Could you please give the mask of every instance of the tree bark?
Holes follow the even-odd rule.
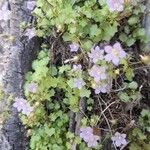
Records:
[[[23,81],[25,73],[31,68],[31,64],[32,60],[36,57],[37,50],[39,49],[41,42],[38,38],[34,38],[30,40],[29,41],[27,37],[25,37],[20,29],[20,23],[24,21],[27,23],[31,23],[32,24],[34,19],[31,15],[31,11],[27,10],[26,5],[27,1],[23,0],[1,0],[0,3],[0,10],[6,4],[7,8],[11,13],[10,17],[7,21],[3,20],[0,20],[0,69],[1,73],[0,78],[0,82],[3,86],[5,92],[13,96],[14,97],[18,97],[23,96]],[[20,121],[17,110],[11,106],[10,109],[10,116],[6,121],[2,129],[2,134],[9,144],[11,148],[9,149],[14,150],[23,150],[27,149],[27,141],[25,128],[23,126]],[[4,150],[1,144],[0,145],[0,150]],[[3,140],[2,143],[4,143]]]

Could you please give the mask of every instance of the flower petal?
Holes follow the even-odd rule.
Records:
[[[112,47],[108,45],[104,47],[105,52],[109,54],[110,52],[111,54],[112,48]]]
[[[119,58],[116,57],[115,59],[114,57],[112,61],[114,65],[118,66],[119,64]]]

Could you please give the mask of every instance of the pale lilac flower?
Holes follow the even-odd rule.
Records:
[[[70,51],[73,52],[77,52],[79,48],[79,44],[75,43],[73,43],[69,45],[70,47]]]
[[[20,112],[22,112],[22,114],[27,115],[28,115],[33,111],[33,107],[30,106],[30,105],[25,99],[21,98],[15,98],[14,101],[15,101],[13,105],[13,107],[18,108],[16,109]]]
[[[27,101],[25,99],[16,97],[14,100],[14,102],[13,107],[17,108],[17,109],[19,112],[24,109],[24,108],[26,105]]]
[[[82,88],[85,84],[84,80],[81,78],[79,79],[75,78],[74,81],[74,88],[82,89]]]
[[[90,141],[90,139],[93,135],[93,129],[90,127],[83,127],[81,128],[80,129],[80,137],[83,138],[84,141],[86,142]]]
[[[94,83],[92,86],[93,89],[95,89],[95,94],[104,93],[106,93],[110,91],[110,85],[108,83],[102,82],[98,82],[100,83]]]
[[[98,144],[98,142],[97,141],[101,138],[98,136],[93,134],[93,128],[89,127],[85,127],[83,128],[84,127],[80,128],[80,137],[87,143],[88,147],[93,148],[97,146]]]
[[[95,82],[99,82],[101,78],[102,80],[106,79],[106,68],[104,67],[102,67],[95,65],[89,70],[89,75],[92,77],[94,77]]]
[[[25,34],[23,35],[28,36],[29,39],[32,39],[35,35],[36,37],[36,33],[34,28],[30,28],[32,29],[29,28],[27,30],[26,28]]]
[[[114,143],[116,146],[116,147],[120,147],[126,145],[126,143],[127,145],[126,134],[122,134],[118,132],[115,133],[115,134],[111,139]]]
[[[124,0],[106,0],[106,2],[108,6],[108,7],[111,12],[116,11],[120,12],[123,11],[124,7]]]
[[[82,66],[79,64],[80,65],[75,65],[74,63],[73,67],[73,71],[81,71],[82,70]]]
[[[121,43],[116,42],[113,46],[109,46],[109,45],[104,48],[106,53],[107,53],[105,57],[105,60],[109,62],[111,62],[112,61],[114,65],[117,65],[115,66],[119,65],[121,59],[125,58],[126,57],[126,53],[122,48],[120,44]]]
[[[104,50],[100,49],[99,45],[98,47],[97,45],[96,47],[91,49],[91,53],[88,53],[88,55],[92,62],[96,63],[100,60],[103,60],[104,56]]]
[[[36,83],[33,82],[29,84],[28,83],[27,90],[32,93],[36,93],[37,89],[37,87],[38,87]]]
[[[92,148],[97,147],[98,143],[97,141],[101,138],[100,137],[96,135],[93,135],[90,139],[87,144],[89,148],[90,146]]]
[[[27,4],[27,9],[31,10],[31,11],[35,8],[36,2],[34,1],[28,1]]]
[[[25,107],[22,109],[22,114],[27,115],[27,116],[33,111],[33,107],[31,107],[29,103],[26,103]]]
[[[6,21],[10,19],[11,15],[11,11],[9,10],[8,9],[8,2],[5,2],[2,7],[0,11],[0,20],[2,20]]]

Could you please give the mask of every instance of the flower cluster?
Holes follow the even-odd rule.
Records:
[[[107,93],[110,89],[111,86],[107,83],[105,82],[101,82],[97,83],[93,83],[92,85],[92,88],[95,89],[95,94],[99,94],[100,92],[105,93]]]
[[[111,139],[114,143],[116,146],[117,147],[125,146],[127,144],[126,135],[127,134],[122,134],[118,132],[115,133],[115,134]]]
[[[104,48],[102,49],[98,46],[92,48],[90,53],[88,53],[88,56],[93,65],[92,66],[89,70],[89,74],[94,80],[92,86],[92,87],[95,91],[96,94],[99,94],[100,92],[105,93],[109,92],[111,87],[111,81],[108,79],[112,78],[107,74],[107,68],[109,68],[105,65],[101,66],[97,63],[102,60],[103,61],[111,63],[116,66],[118,66],[119,65],[121,60],[126,57],[127,54],[126,53],[121,46],[122,45],[118,42],[116,42],[113,46],[109,45],[104,46]],[[78,79],[74,79],[74,87],[80,89],[85,85],[85,83],[82,78]],[[79,65],[73,65],[73,71],[81,72],[82,71],[82,67],[79,63]],[[71,51],[76,51],[79,49],[79,45],[74,43],[70,45]]]
[[[124,7],[124,0],[107,0],[106,2],[108,6],[108,7],[111,12],[116,11],[120,12],[123,11]]]
[[[18,108],[16,109],[20,112],[21,112],[23,113],[21,114],[28,115],[33,111],[33,107],[31,107],[29,103],[24,99],[22,98],[18,98],[18,97],[14,99],[14,102],[13,107]]]
[[[76,77],[74,80],[74,88],[82,89],[85,84],[84,80],[81,78],[77,79]]]
[[[106,68],[105,67],[101,67],[97,65],[94,65],[89,71],[89,75],[92,77],[94,77],[95,82],[99,82],[101,78],[103,80],[107,78],[106,73]]]
[[[81,128],[80,129],[80,137],[87,143],[88,147],[92,148],[97,147],[98,143],[98,140],[100,140],[100,137],[96,135],[93,134],[93,129],[90,127],[83,127]]]
[[[109,62],[111,62],[116,66],[118,66],[120,62],[120,60],[121,60],[126,57],[126,53],[123,49],[120,43],[118,42],[116,42],[113,46],[109,45],[107,45],[104,47],[104,51],[102,48],[101,50],[99,46],[95,46],[97,47],[91,49],[91,53],[88,53],[89,59],[90,57],[91,62],[96,63],[100,60],[104,60],[104,59]],[[104,53],[105,51],[105,55]]]
[[[112,62],[113,64],[117,66],[119,65],[121,59],[125,58],[126,57],[126,53],[122,48],[120,44],[121,43],[116,42],[113,46],[108,45],[104,48],[106,53],[107,53],[105,57],[105,60],[109,62],[113,61]]]
[[[37,89],[37,84],[33,82],[29,84],[28,83],[27,90],[32,93],[36,93]]]
[[[91,49],[91,53],[88,53],[88,55],[92,62],[96,63],[100,60],[103,60],[104,52],[104,51],[102,48],[101,50],[99,46],[95,46],[97,47]]]

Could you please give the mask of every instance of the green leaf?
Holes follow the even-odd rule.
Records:
[[[145,34],[145,29],[143,28],[136,28],[138,29],[134,30],[133,35],[133,37],[136,37],[140,38],[144,36],[145,36],[146,32]]]
[[[125,33],[121,33],[119,37],[119,38],[122,42],[126,42],[128,38],[126,34]]]
[[[101,29],[99,29],[97,25],[92,25],[90,29],[90,36],[93,37],[98,35],[101,34]]]
[[[83,87],[80,91],[80,97],[85,97],[89,98],[91,93],[91,91],[84,88]]]
[[[84,117],[81,121],[82,125],[82,126],[86,126],[88,122],[88,119]]]
[[[37,0],[36,5],[38,7],[42,7],[44,4],[43,0]]]
[[[143,109],[141,113],[142,117],[147,116],[149,114],[150,116],[150,111],[145,109]]]
[[[62,74],[65,72],[70,70],[71,68],[71,66],[69,65],[64,65],[60,67],[59,68],[59,73]]]
[[[74,5],[75,4],[77,0],[71,0],[71,4]]]
[[[127,27],[126,25],[124,29],[126,34],[129,34],[130,32],[130,28],[127,24]]]
[[[138,86],[137,82],[133,81],[134,82],[129,83],[128,87],[131,89],[137,89],[138,87]]]
[[[73,26],[69,28],[71,34],[74,34],[76,32],[77,28],[74,26]]]
[[[105,5],[106,4],[106,0],[98,0],[101,6]]]
[[[48,134],[50,136],[52,136],[55,132],[55,128],[50,128]]]
[[[41,9],[36,7],[33,12],[33,14],[34,14],[42,18],[44,16]]]
[[[74,138],[76,136],[71,132],[67,132],[66,137],[70,139]]]
[[[71,41],[71,37],[70,33],[66,32],[65,32],[62,37],[63,37],[63,40],[66,41],[64,42]]]
[[[142,5],[140,4],[139,6],[142,13],[144,13],[146,9],[146,5]]]
[[[128,23],[129,25],[133,25],[139,22],[139,17],[135,16],[133,16],[129,18]]]
[[[57,87],[58,82],[57,78],[50,78],[50,85],[48,86],[55,88]]]
[[[59,145],[55,144],[53,144],[52,147],[53,150],[62,150],[62,149]]]
[[[41,50],[43,51],[40,51],[38,55],[38,59],[41,59],[47,56],[47,51]]]
[[[72,145],[70,144],[72,143],[66,142],[66,146],[68,150],[71,149]]]
[[[128,67],[126,71],[125,70],[126,73],[125,74],[126,78],[130,81],[133,79],[134,75],[133,69],[132,69]]]
[[[129,150],[142,150],[140,146],[138,144],[134,143],[133,143],[129,146]]]
[[[88,50],[86,51],[90,51],[91,47],[92,49],[93,43],[93,42],[89,40],[88,40],[84,42],[83,45],[83,49]]]
[[[70,88],[74,88],[74,79],[71,78],[71,79],[67,81],[67,85],[68,84]]]
[[[121,92],[118,94],[120,99],[122,100],[120,101],[129,102],[130,100],[130,98],[127,93],[123,92]]]
[[[53,66],[51,66],[49,72],[50,70],[50,75],[52,76],[56,76],[58,71],[57,72],[57,68]]]
[[[118,24],[116,21],[113,25],[107,24],[109,25],[104,26],[104,35],[103,39],[107,41],[109,41],[115,34],[118,30],[117,29]]]
[[[46,15],[50,20],[53,16],[53,13],[51,9],[49,9],[46,14]]]
[[[136,40],[133,38],[128,38],[126,42],[127,46],[129,46],[129,47],[133,45],[134,44]]]

